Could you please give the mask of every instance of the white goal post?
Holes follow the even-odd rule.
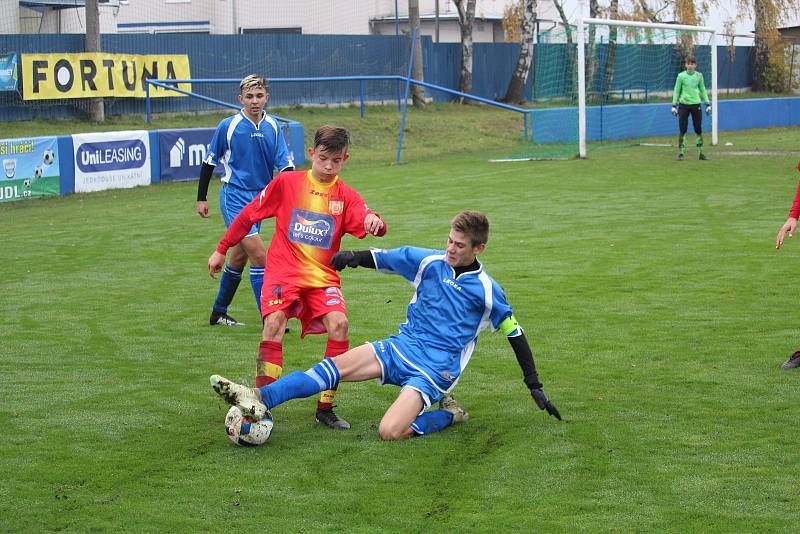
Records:
[[[587,18],[581,18],[578,24],[577,38],[578,58],[578,91],[579,107],[578,111],[579,129],[578,133],[579,141],[579,158],[586,158],[586,143],[587,139],[586,114],[587,91],[586,86],[586,42],[585,31],[588,25],[605,26],[632,27],[647,29],[672,30],[711,34],[709,41],[711,60],[711,86],[709,92],[712,105],[712,113],[711,117],[712,127],[712,145],[718,145],[718,126],[717,71],[716,30],[709,27],[669,24],[646,23],[633,21]]]

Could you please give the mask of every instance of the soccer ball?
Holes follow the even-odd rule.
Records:
[[[269,439],[273,428],[273,422],[269,411],[265,417],[258,421],[252,421],[244,416],[240,409],[233,405],[228,412],[225,419],[225,426],[226,432],[231,441],[237,445],[251,447],[261,445]]]
[[[53,150],[49,149],[48,149],[44,151],[43,157],[43,161],[44,165],[48,166],[52,164],[54,162],[55,156]]]
[[[43,172],[42,166],[41,165],[37,165],[34,169],[34,178],[39,178],[42,176]]]

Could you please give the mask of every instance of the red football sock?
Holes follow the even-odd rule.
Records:
[[[349,349],[349,340],[335,340],[328,338],[325,353],[325,358],[331,358],[344,353]],[[332,408],[335,394],[337,388],[332,389],[321,392],[317,405],[317,410],[326,410]]]
[[[273,341],[261,341],[259,348],[259,354],[257,359],[256,382],[256,387],[260,387],[271,384],[280,378],[282,371],[283,358],[282,349],[282,343]]]

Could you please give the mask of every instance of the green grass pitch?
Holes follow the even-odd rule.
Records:
[[[345,240],[343,247],[443,246],[451,216],[464,208],[485,210],[493,226],[483,264],[504,287],[531,342],[545,390],[565,417],[561,423],[537,409],[523,383],[512,350],[500,334],[484,334],[455,394],[472,419],[431,437],[386,444],[377,437],[377,423],[398,390],[368,382],[341,386],[337,410],[354,425],[350,431],[331,431],[313,423],[314,399],[292,401],[275,410],[275,431],[266,446],[238,449],[225,436],[222,423],[227,408],[208,386],[212,372],[251,383],[260,328],[249,284],[244,280],[230,312],[248,325],[239,329],[210,328],[206,322],[217,284],[207,276],[206,261],[223,229],[212,184],[212,218],[204,221],[194,213],[195,182],[1,205],[2,253],[0,348],[0,532],[89,531],[182,532],[194,531],[491,532],[711,532],[796,531],[799,515],[797,434],[800,371],[781,372],[778,365],[800,345],[797,311],[799,242],[774,250],[774,236],[786,217],[797,182],[798,129],[721,133],[722,146],[707,149],[712,161],[674,161],[674,149],[646,147],[599,151],[586,160],[489,164],[488,158],[507,155],[496,147],[456,141],[452,151],[425,152],[424,111],[410,116],[406,165],[391,166],[392,150],[372,154],[368,140],[391,127],[380,124],[372,135],[355,128],[352,157],[342,174],[390,224],[386,239]],[[354,345],[393,333],[402,319],[413,288],[401,278],[358,269],[342,274]],[[319,336],[298,340],[296,323],[285,343],[285,371],[306,369],[320,359],[325,341]],[[329,117],[318,109],[302,120],[320,124]],[[344,122],[346,110],[330,110],[332,121]],[[432,130],[442,121],[430,112]]]

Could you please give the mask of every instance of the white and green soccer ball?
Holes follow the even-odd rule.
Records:
[[[262,445],[269,439],[273,428],[273,421],[268,411],[267,416],[258,421],[253,421],[245,417],[240,409],[233,405],[228,412],[225,419],[225,427],[228,437],[237,445],[250,447]]]

